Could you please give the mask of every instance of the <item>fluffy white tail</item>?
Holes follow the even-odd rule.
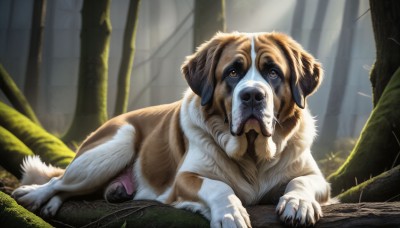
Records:
[[[39,185],[47,183],[51,178],[60,176],[64,174],[65,170],[57,167],[53,167],[52,165],[47,165],[43,162],[41,160],[39,156],[27,156],[29,157],[25,157],[21,166],[23,174],[22,176],[21,183],[22,185],[26,185],[37,184]]]

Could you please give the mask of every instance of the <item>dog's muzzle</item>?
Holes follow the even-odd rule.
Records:
[[[272,119],[272,117],[267,110],[267,91],[263,88],[259,86],[253,86],[244,88],[239,92],[238,97],[240,104],[239,108],[240,110],[240,116],[238,122],[238,126],[233,134],[239,136],[252,130],[256,131],[266,137],[270,137],[272,134],[272,128],[270,127]]]

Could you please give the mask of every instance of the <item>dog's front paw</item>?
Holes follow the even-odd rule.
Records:
[[[247,227],[251,227],[250,219],[248,214],[246,210],[243,206],[240,200],[236,196],[232,195],[228,197],[228,204],[223,205],[219,205],[213,210],[212,208],[211,223],[211,228],[220,228],[220,227],[224,228]]]
[[[307,226],[314,225],[322,216],[322,211],[319,203],[314,199],[308,199],[308,198],[295,195],[286,194],[281,197],[277,206],[276,211],[279,216],[281,221],[288,225],[297,226]]]

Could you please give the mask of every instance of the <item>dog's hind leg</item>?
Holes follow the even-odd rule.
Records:
[[[22,186],[14,191],[12,195],[20,204],[32,211],[36,210],[44,204],[50,199],[50,204],[46,211],[50,215],[55,214],[62,202],[68,197],[86,194],[99,190],[108,182],[117,175],[124,169],[133,163],[134,153],[134,143],[135,129],[131,124],[126,124],[119,127],[114,136],[105,142],[85,152],[75,159],[67,168],[62,176],[51,179],[48,183],[41,185],[32,185]],[[61,193],[61,197],[53,197]]]

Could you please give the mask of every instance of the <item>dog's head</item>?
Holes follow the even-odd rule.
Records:
[[[195,54],[188,57],[182,68],[183,74],[194,93],[201,97],[201,104],[215,113],[220,115],[228,122],[232,136],[239,136],[252,132],[267,138],[274,134],[274,127],[276,122],[283,123],[294,115],[296,111],[306,107],[306,98],[316,90],[322,80],[322,70],[320,64],[296,42],[286,35],[279,33],[262,33],[258,34],[236,33],[218,33],[209,41],[200,46]]]

